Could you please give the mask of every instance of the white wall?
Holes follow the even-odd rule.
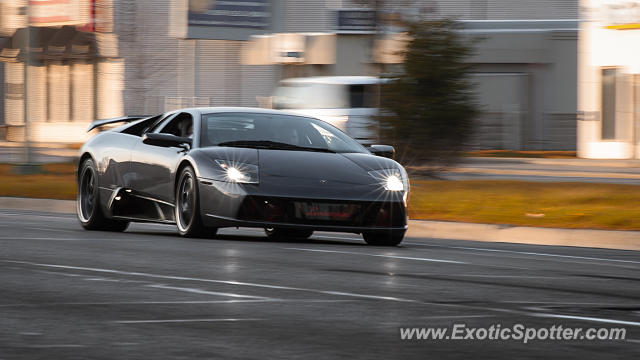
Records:
[[[609,4],[618,4],[634,2],[629,0],[583,0],[582,5],[585,10],[584,20],[581,24],[579,44],[579,54],[578,107],[582,114],[582,120],[578,121],[578,156],[587,158],[614,159],[625,159],[637,157],[638,146],[633,142],[637,114],[633,114],[633,88],[629,77],[640,72],[640,29],[630,30],[615,30],[605,28],[612,23],[606,20],[603,8]],[[601,72],[604,67],[617,67],[622,75],[621,82],[617,85],[616,124],[616,135],[614,140],[602,140]],[[640,1],[636,1],[639,7]]]

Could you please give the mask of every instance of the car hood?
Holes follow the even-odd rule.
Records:
[[[367,172],[374,170],[396,168],[400,166],[394,160],[363,153],[332,153],[305,151],[217,147],[199,149],[195,157],[204,157],[214,167],[213,160],[221,160],[258,165],[261,185],[265,184],[299,186],[317,186],[321,181],[324,186],[370,185],[376,182]],[[206,173],[200,175],[206,178]]]
[[[271,179],[275,181],[286,182],[294,181],[298,182],[306,179],[316,181],[322,180],[347,184],[364,184],[371,183],[372,178],[366,173],[380,165],[363,157],[353,156],[356,154],[347,154],[300,151],[272,150],[259,150],[258,158],[261,179]],[[363,155],[368,158],[372,155]]]

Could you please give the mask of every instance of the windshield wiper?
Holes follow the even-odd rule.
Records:
[[[282,150],[310,151],[321,152],[335,153],[336,152],[327,148],[304,147],[286,143],[263,140],[255,141],[242,140],[236,141],[223,142],[216,145],[218,146],[241,147]]]

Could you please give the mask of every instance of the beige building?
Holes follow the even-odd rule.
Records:
[[[251,1],[123,0],[95,1],[93,16],[99,25],[89,35],[94,52],[91,60],[80,62],[72,58],[50,63],[31,72],[39,84],[29,88],[41,89],[47,100],[33,100],[36,133],[51,135],[61,128],[67,141],[83,134],[66,126],[81,128],[91,119],[131,114],[152,114],[187,106],[258,106],[266,104],[279,80],[289,77],[347,75],[377,75],[382,70],[397,67],[398,58],[382,51],[398,47],[396,28],[380,28],[381,35],[376,33],[370,10],[363,7],[362,1],[338,0],[255,0]],[[384,15],[429,18],[454,17],[464,22],[466,35],[482,38],[472,59],[476,69],[473,75],[483,114],[479,119],[474,147],[486,149],[552,149],[571,150],[576,148],[578,33],[578,0],[401,0],[387,2]],[[7,97],[20,98],[20,58],[4,63],[4,118],[7,125],[21,118],[20,105],[10,104]],[[240,16],[229,17],[230,10]]]
[[[55,141],[72,142],[82,141],[87,137],[86,130],[88,123],[97,118],[106,118],[122,115],[122,62],[118,55],[115,39],[109,26],[109,1],[92,2],[88,0],[48,1],[31,2],[29,7],[25,0],[5,0],[0,2],[0,33],[6,37],[0,39],[0,67],[2,83],[2,102],[1,107],[2,123],[6,139],[12,141],[24,140],[25,118],[30,120],[31,140],[45,142]]]

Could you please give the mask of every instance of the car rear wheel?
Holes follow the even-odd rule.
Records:
[[[176,188],[175,205],[175,218],[178,229],[181,235],[185,237],[213,237],[217,232],[217,228],[210,228],[203,225],[200,212],[198,187],[197,180],[193,167],[187,166],[182,171],[179,176]]]
[[[298,230],[294,229],[272,228],[265,228],[265,233],[269,239],[277,240],[298,239],[306,239],[312,236],[314,230]]]
[[[380,232],[370,232],[362,234],[364,239],[367,244],[375,246],[396,246],[401,243],[404,237],[405,231],[384,231]]]
[[[104,216],[100,205],[97,172],[96,167],[92,159],[85,159],[79,167],[77,205],[77,215],[80,222],[83,227],[88,230],[119,231],[125,231],[129,224],[129,221],[116,220],[110,219]]]

